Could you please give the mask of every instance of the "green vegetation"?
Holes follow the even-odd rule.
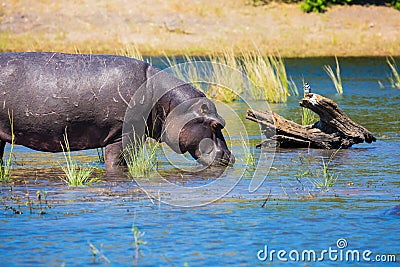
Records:
[[[318,13],[325,12],[328,6],[332,4],[349,4],[353,1],[351,0],[303,0],[300,6],[303,11],[306,12],[316,12]]]
[[[198,89],[204,91],[201,86],[201,82],[204,79],[201,77],[199,65],[196,59],[189,56],[185,54],[183,63],[178,63],[177,57],[169,57],[165,54],[165,61],[169,67],[168,71],[171,71],[173,75],[182,80],[188,83],[190,83]]]
[[[14,124],[13,123],[13,114],[10,115],[10,113],[9,113],[9,117],[11,133],[11,144],[10,151],[9,153],[6,161],[1,160],[0,173],[0,181],[2,182],[9,183],[11,180],[12,165],[13,153],[14,146],[15,142],[14,141],[15,137],[13,129]],[[3,157],[4,159],[4,154]]]
[[[359,5],[367,4],[371,4],[371,1],[367,1],[357,0],[358,1],[350,0],[252,0],[252,4],[256,6],[263,5],[273,2],[297,3],[301,2],[300,7],[303,11],[308,13],[313,12],[321,13],[326,11],[329,6],[336,4],[342,5],[347,4],[361,4]],[[376,3],[381,4],[385,4],[393,6],[395,9],[400,10],[400,0],[385,0],[383,1],[376,1]]]
[[[236,58],[235,52],[231,49],[232,50],[224,50],[222,54],[218,55],[213,55],[209,57],[211,63],[211,74],[212,72],[211,83],[208,87],[206,93],[208,97],[224,102],[230,103],[238,99],[240,94],[242,93],[243,83],[241,67]]]
[[[325,65],[324,68],[327,73],[331,79],[334,84],[336,90],[339,94],[343,94],[343,90],[341,78],[340,72],[340,68],[338,60],[336,56],[335,55],[336,67],[336,76],[335,73],[331,67],[330,65]]]
[[[15,204],[19,204],[15,207],[4,202],[5,199],[3,197],[2,201],[5,208],[5,211],[10,210],[15,214],[23,214],[23,207],[29,207],[29,213],[34,214],[37,210],[39,215],[46,214],[48,210],[52,208],[47,198],[48,194],[46,190],[36,190],[36,198],[31,198],[31,191],[27,188],[28,181],[24,179],[24,183],[26,191],[21,195],[14,193],[14,189],[10,186],[11,199],[15,201]],[[19,198],[24,195],[24,199]],[[25,205],[21,205],[22,202]]]
[[[242,160],[245,165],[246,170],[249,174],[253,173],[256,168],[257,162],[253,151],[251,151],[248,145],[248,142],[244,139],[242,135],[241,136],[242,145],[243,153],[243,157],[241,157]]]
[[[60,178],[70,186],[81,186],[90,185],[98,181],[98,178],[90,178],[91,175],[95,168],[83,168],[79,167],[76,161],[72,159],[71,154],[69,142],[67,136],[67,133],[64,134],[64,141],[65,147],[61,142],[61,145],[65,159],[66,165],[60,165],[65,175],[65,177]]]
[[[181,64],[178,63],[176,58],[172,58],[166,57],[166,61],[170,67],[170,69],[177,78],[192,84],[198,89],[202,91],[210,98],[229,103],[237,100],[242,92],[243,83],[241,67],[237,60],[233,50],[225,50],[220,54],[213,54],[205,59],[210,62],[210,64],[204,63],[188,55],[184,55],[185,62]]]
[[[400,90],[400,76],[399,72],[397,68],[397,65],[393,57],[388,58],[387,56],[386,61],[390,68],[392,73],[392,77],[389,77],[389,81],[390,81],[393,88],[399,88]]]
[[[124,157],[127,164],[128,171],[129,175],[133,178],[138,177],[144,177],[149,176],[150,173],[157,168],[157,150],[160,145],[157,141],[151,139],[144,136],[140,138],[134,135],[133,140],[130,145],[127,146],[124,151]]]
[[[259,49],[255,49],[254,51],[242,53],[243,68],[248,77],[253,83],[250,87],[250,92],[254,100],[265,100],[273,103],[286,102],[289,95],[289,83],[287,77],[286,70],[282,58],[279,56],[263,56]]]
[[[397,10],[400,10],[400,0],[392,0],[391,3],[393,7]]]
[[[306,157],[300,154],[299,155],[300,167],[297,175],[296,176],[297,179],[302,185],[301,178],[311,178],[311,181],[315,187],[323,190],[327,190],[335,185],[339,176],[339,175],[334,169],[331,164],[336,155],[340,149],[333,152],[327,162],[324,158],[321,159],[322,167],[319,163],[317,167],[313,167],[312,164],[314,159],[309,155]]]
[[[225,50],[220,54],[215,54],[206,58],[212,64],[204,64],[196,59],[185,54],[184,58],[187,64],[178,64],[176,58],[165,58],[173,74],[180,79],[191,83],[206,94],[210,98],[229,103],[239,99],[239,95],[243,93],[244,81],[242,75],[244,72],[252,82],[249,86],[251,96],[255,100],[263,100],[274,103],[286,102],[289,95],[294,94],[298,94],[297,89],[293,81],[288,80],[285,67],[283,60],[280,56],[263,56],[260,50],[256,48],[253,52],[242,52],[240,60],[237,59],[233,50]]]
[[[322,168],[319,169],[317,173],[317,177],[313,182],[316,187],[319,188],[326,190],[335,185],[337,181],[339,174],[335,172],[335,171],[331,165],[331,163],[336,155],[340,148],[333,153],[332,154],[327,162],[322,158]]]
[[[369,4],[372,2],[368,1],[363,1],[343,0],[303,0],[301,4],[300,5],[301,9],[305,12],[314,12],[321,13],[326,11],[328,7],[334,4],[344,5],[345,4]],[[389,4],[395,8],[395,9],[400,10],[400,0],[387,0],[378,2],[380,4],[385,4],[385,3]]]
[[[288,80],[289,84],[289,87],[290,95],[295,96],[299,96],[299,92],[296,84],[293,80],[291,76],[289,82]]]
[[[142,239],[145,233],[140,231],[138,227],[135,224],[135,220],[132,224],[132,232],[134,240],[133,243],[134,243],[135,251],[135,257],[134,255],[135,264],[137,267],[139,260],[140,247],[142,244],[146,244],[146,242]],[[136,213],[135,216],[136,218]]]
[[[314,124],[318,119],[319,118],[317,114],[316,114],[312,111],[311,110],[306,108],[302,108],[301,120],[301,124],[304,126]]]
[[[47,191],[45,190],[37,190],[36,193],[36,198],[38,202],[38,207],[40,216],[41,215],[46,214],[48,209],[52,208],[51,207],[48,203],[47,196]]]
[[[314,175],[313,174],[311,167],[312,157],[309,155],[305,156],[300,153],[299,152],[298,157],[300,164],[299,168],[295,167],[298,169],[298,173],[299,174],[295,175],[297,179],[302,178],[303,178]]]
[[[319,119],[318,115],[311,110],[307,108],[302,107],[301,110],[301,123],[303,126],[310,125],[314,123]],[[306,96],[306,94],[310,92],[310,87],[307,82],[305,84],[303,80],[303,86],[304,96]]]

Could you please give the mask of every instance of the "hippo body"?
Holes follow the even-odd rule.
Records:
[[[210,102],[204,95],[193,87],[172,76],[161,71],[140,60],[120,56],[108,55],[91,55],[52,53],[1,53],[0,58],[0,152],[2,157],[5,143],[11,141],[11,120],[16,143],[36,150],[50,152],[61,152],[64,135],[67,135],[71,150],[80,150],[106,147],[106,170],[113,169],[120,160],[122,148],[122,131],[124,119],[129,103],[146,104],[152,108],[146,122],[154,127],[149,135],[162,142],[162,136],[161,132],[166,118],[173,107],[188,99],[198,98]],[[224,157],[229,158],[230,154],[224,140],[218,140],[223,142]],[[188,151],[194,156],[196,151],[189,151],[186,145],[182,144],[182,153]],[[155,91],[164,93],[157,99],[152,99]],[[223,137],[217,129],[216,136]],[[141,88],[141,94],[136,92]],[[163,74],[157,77],[158,72]],[[163,114],[158,114],[161,109]]]

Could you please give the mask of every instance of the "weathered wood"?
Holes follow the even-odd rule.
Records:
[[[312,125],[302,126],[292,121],[288,120],[274,112],[268,111],[264,111],[248,110],[246,119],[259,123],[263,132],[268,139],[257,147],[264,146],[270,147],[275,145],[284,148],[299,148],[303,147],[318,148],[348,148],[355,144],[365,142],[370,143],[376,141],[376,138],[365,128],[352,121],[339,107],[336,103],[329,99],[317,94],[310,93],[305,96],[300,103],[300,106],[307,108],[318,114],[320,120]]]

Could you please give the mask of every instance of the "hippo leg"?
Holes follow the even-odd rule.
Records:
[[[4,165],[3,164],[3,160],[4,150],[6,143],[5,141],[1,140],[0,141],[0,166]]]
[[[118,166],[121,162],[122,152],[122,141],[114,143],[113,143],[106,146],[105,151],[105,158],[106,172],[109,173],[113,173],[118,172]]]

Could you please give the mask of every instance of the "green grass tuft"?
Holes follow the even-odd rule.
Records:
[[[179,65],[175,58],[166,57],[166,61],[170,67],[170,69],[177,78],[192,84],[199,90],[205,93],[209,98],[229,103],[237,100],[242,92],[243,83],[241,67],[236,58],[233,50],[224,50],[222,54],[218,54],[210,55],[207,59],[211,64],[204,63],[194,58],[187,55],[184,56],[185,63]]]
[[[189,55],[184,55],[184,63],[178,63],[177,57],[171,57],[165,56],[165,62],[169,67],[169,71],[176,77],[181,80],[191,84],[199,90],[205,92],[201,86],[201,81],[204,81],[200,73],[202,71],[198,67],[197,60]]]
[[[250,94],[254,100],[264,100],[275,103],[286,102],[289,95],[298,95],[298,91],[293,81],[288,80],[284,63],[281,57],[271,56],[263,56],[258,49],[251,52],[243,52],[240,60],[237,59],[233,50],[226,49],[222,53],[210,55],[207,59],[212,64],[203,64],[192,57],[185,55],[184,58],[187,64],[177,64],[176,58],[165,57],[172,73],[178,78],[191,83],[206,94],[209,98],[229,103],[239,99],[240,94],[242,94],[244,86],[243,73],[245,73],[252,82],[250,86]]]
[[[302,107],[301,110],[301,124],[304,126],[314,124],[319,118],[319,116],[311,110],[307,108]],[[304,96],[306,96],[306,92],[304,88],[306,85],[303,80],[303,84]],[[308,83],[307,85],[309,86]]]
[[[301,121],[302,125],[304,126],[314,124],[318,119],[319,118],[317,114],[316,114],[311,110],[306,108],[302,108]]]
[[[13,129],[14,124],[13,123],[13,114],[10,115],[10,112],[9,115],[10,125],[11,131],[11,145],[9,154],[6,161],[1,160],[2,166],[0,166],[0,181],[3,182],[8,183],[11,181],[12,165],[13,152],[15,141],[15,137]],[[4,154],[3,157],[4,159]]]
[[[388,57],[387,56],[386,61],[390,68],[392,72],[392,77],[389,77],[389,81],[390,81],[393,88],[399,88],[400,90],[400,75],[398,70],[397,69],[397,65],[393,57]]]
[[[90,178],[91,175],[95,168],[85,168],[79,167],[76,161],[72,159],[69,143],[66,132],[64,135],[64,141],[65,147],[61,142],[61,145],[65,159],[66,165],[60,165],[66,177],[60,177],[64,182],[70,186],[83,186],[90,185],[96,182],[98,182],[98,178]]]
[[[339,176],[339,175],[332,166],[331,164],[340,149],[338,149],[331,154],[330,158],[326,161],[322,158],[321,158],[322,166],[318,164],[318,166],[312,166],[313,159],[310,155],[304,156],[299,154],[300,167],[296,176],[299,182],[301,178],[310,178],[311,182],[315,187],[323,190],[327,190],[335,185]]]
[[[138,177],[147,177],[153,171],[157,168],[157,150],[160,145],[157,141],[149,138],[146,140],[144,136],[140,138],[134,135],[134,139],[132,143],[125,148],[124,153],[124,157],[127,164],[128,171],[129,175],[133,178]]]
[[[251,174],[252,173],[254,172],[257,166],[256,158],[255,157],[254,152],[251,151],[248,145],[248,142],[244,139],[242,135],[241,134],[242,147],[243,151],[243,155],[242,159],[244,164],[245,164],[246,171]]]
[[[322,168],[318,170],[317,174],[317,178],[314,179],[313,182],[316,187],[324,190],[328,190],[331,187],[335,185],[339,176],[339,174],[335,172],[334,168],[331,166],[331,162],[332,162],[337,153],[340,149],[339,149],[332,153],[332,154],[327,162],[322,158]]]
[[[134,240],[133,240],[135,251],[134,260],[135,258],[135,265],[137,266],[139,262],[140,248],[140,246],[147,243],[147,242],[143,240],[143,236],[145,235],[145,232],[140,231],[140,230],[135,224],[135,219],[134,222],[132,224],[132,232]],[[136,213],[135,216],[136,218]]]
[[[243,84],[243,80],[242,75],[241,66],[237,60],[235,54],[233,50],[224,50],[222,54],[218,55],[213,55],[209,57],[209,60],[212,64],[211,74],[212,72],[211,82],[206,91],[207,96],[213,99],[228,103],[232,102],[239,99],[239,96],[242,92]]]
[[[330,65],[325,65],[324,68],[327,73],[331,79],[334,84],[336,90],[338,94],[343,94],[343,89],[342,84],[340,70],[340,66],[337,58],[335,55],[336,67],[336,75],[335,73],[331,67]]]
[[[250,92],[254,100],[265,100],[274,103],[286,102],[287,98],[290,94],[289,89],[289,84],[284,63],[280,56],[270,56],[266,57],[261,54],[260,50],[257,49],[251,52],[243,52],[242,55],[243,68],[248,77],[253,83],[250,87]]]

